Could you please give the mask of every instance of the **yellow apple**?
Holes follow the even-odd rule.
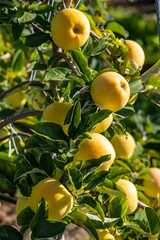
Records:
[[[113,240],[116,238],[106,229],[97,229],[97,233],[98,233],[99,240]],[[92,236],[91,238],[90,236],[89,240],[93,240]]]
[[[129,214],[135,211],[138,205],[138,197],[137,190],[133,183],[129,181],[124,179],[119,179],[121,180],[117,180],[119,181],[115,183],[117,184],[121,187],[122,187],[126,194],[127,199],[128,203],[128,207],[126,215],[127,214]]]
[[[155,168],[153,167],[149,169],[149,173],[151,178],[149,179],[144,179],[143,184],[143,188],[144,186],[145,190],[144,192],[146,196],[153,198],[157,198],[160,193],[160,170],[159,168]]]
[[[92,133],[101,133],[105,131],[106,129],[107,131],[107,129],[111,124],[113,119],[113,115],[111,113],[108,117],[98,124],[96,126],[93,130],[89,131]]]
[[[128,132],[127,131],[124,135],[120,135],[116,134],[112,137],[111,142],[115,150],[116,154],[116,158],[120,158],[127,159],[131,157],[135,149],[136,145],[136,143],[132,135]]]
[[[27,100],[25,95],[25,91],[18,91],[16,92],[15,92],[5,98],[10,104],[13,108],[20,108],[25,105],[25,104]]]
[[[37,211],[38,204],[41,200],[43,198],[48,204],[48,218],[51,220],[58,221],[64,217],[69,213],[72,208],[73,204],[73,197],[69,192],[58,180],[51,178],[47,178],[42,180],[33,188],[30,198],[30,205],[31,209],[35,212]]]
[[[94,79],[92,83],[91,84],[90,90],[91,96],[95,104],[99,105],[103,108],[108,109],[114,112],[119,110],[123,108],[127,103],[129,99],[130,93],[130,89],[128,83],[125,78],[121,75],[115,72],[104,72]]]
[[[23,210],[27,207],[31,205],[29,203],[30,199],[31,198],[23,196],[19,196],[16,203],[16,209],[17,215]]]
[[[79,145],[79,151],[74,155],[73,160],[80,160],[84,161],[92,159],[97,159],[105,155],[111,154],[111,159],[98,168],[98,171],[108,171],[115,158],[115,152],[113,147],[109,140],[102,135],[98,133],[91,133],[91,139],[83,139],[81,143]]]
[[[90,24],[86,16],[80,11],[76,9],[66,8],[68,9],[64,9],[56,14],[53,18],[53,19],[51,23],[51,32],[52,38],[56,45],[61,48],[65,50],[71,50],[76,49],[82,46],[87,40],[89,36],[90,32]]]
[[[44,105],[45,100],[45,96],[43,92],[39,92],[34,96],[33,101],[33,107],[35,110],[39,110],[43,111],[45,108],[45,103]]]
[[[145,55],[143,50],[141,46],[136,42],[132,40],[127,40],[125,41],[128,48],[129,48],[129,52],[127,54],[126,58],[132,60],[130,59],[134,60],[138,67],[141,69],[144,63],[145,59]]]
[[[67,134],[69,125],[64,125],[64,121],[68,112],[72,106],[72,104],[67,102],[54,102],[46,107],[43,112],[42,117],[44,121],[50,121],[61,125],[65,134]]]
[[[2,128],[1,130],[0,128],[0,140],[9,135],[9,133],[6,128]],[[0,146],[9,140],[7,139],[3,141],[0,141]]]

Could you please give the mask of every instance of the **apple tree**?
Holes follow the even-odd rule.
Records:
[[[9,202],[15,203],[17,208],[17,222],[20,227],[20,231],[13,227],[6,225],[0,226],[0,239],[4,240],[40,239],[64,239],[64,231],[72,223],[85,229],[90,236],[90,240],[121,239],[159,239],[160,227],[160,139],[159,97],[160,77],[160,60],[145,72],[141,72],[145,61],[145,53],[140,45],[127,37],[123,26],[115,22],[109,12],[106,1],[43,0],[0,1],[0,100],[0,186],[6,185],[14,189],[14,194],[7,196],[5,192],[0,194],[0,199]]]

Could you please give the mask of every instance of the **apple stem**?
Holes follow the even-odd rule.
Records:
[[[139,200],[138,199],[138,204],[143,210],[145,207],[149,207],[149,206],[145,204]]]
[[[22,112],[18,114],[16,114],[12,116],[5,119],[4,121],[0,122],[0,129],[7,125],[16,121],[24,118],[30,116],[36,116],[41,117],[42,115],[42,111],[36,110],[32,110],[30,111]]]
[[[28,81],[24,81],[14,86],[8,90],[4,92],[0,95],[0,99],[2,99],[9,93],[22,86],[28,84],[30,84],[31,82],[30,80],[26,80]],[[45,85],[46,84],[42,82],[37,80],[32,80],[32,82],[33,83],[40,83]]]

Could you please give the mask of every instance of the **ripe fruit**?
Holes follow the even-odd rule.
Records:
[[[37,211],[38,204],[42,198],[48,203],[48,218],[51,220],[57,221],[61,219],[69,213],[73,205],[73,197],[68,191],[58,180],[51,178],[47,178],[42,180],[33,188],[30,199],[30,205],[31,209],[35,212]]]
[[[89,36],[90,32],[90,25],[88,20],[86,16],[80,11],[76,9],[66,8],[68,9],[64,9],[56,14],[53,19],[51,23],[51,30],[52,38],[56,45],[61,48],[65,50],[71,50],[76,49],[82,46],[87,40]]]
[[[105,131],[111,124],[113,119],[113,115],[111,113],[109,116],[100,123],[96,125],[96,127],[92,130],[89,132],[94,133],[101,133]]]
[[[106,109],[108,109],[114,112],[119,110],[123,108],[125,106],[129,99],[130,93],[130,91],[128,83],[123,76],[115,72],[105,72],[96,77],[91,84],[90,91],[93,101],[97,104]]]
[[[29,204],[30,198],[29,197],[21,196],[19,197],[18,197],[16,205],[16,209],[17,215],[23,210],[31,204]]]
[[[131,40],[127,40],[125,41],[128,48],[129,48],[129,52],[127,54],[126,58],[131,60],[131,59],[135,61],[135,62],[139,68],[142,68],[143,64],[144,64],[145,58],[144,52],[142,48],[137,42]]]
[[[65,134],[67,134],[69,125],[64,125],[64,121],[68,112],[72,106],[72,104],[67,102],[55,102],[47,106],[43,112],[42,117],[44,121],[50,121],[61,125]]]
[[[33,101],[33,107],[35,110],[39,110],[43,111],[45,108],[45,103],[44,105],[45,100],[45,96],[43,92],[39,92],[34,96]]]
[[[98,236],[100,240],[113,240],[116,238],[106,229],[97,229]],[[92,236],[91,238],[90,236],[89,240],[93,240]]]
[[[19,108],[25,105],[25,104],[27,100],[25,95],[25,91],[18,91],[16,92],[15,92],[12,94],[6,97],[6,99],[10,104],[13,108]]]
[[[144,193],[149,197],[153,198],[157,198],[159,193],[160,193],[160,170],[159,168],[155,168],[153,167],[149,169],[149,173],[151,177],[151,179],[144,179],[143,184],[143,186],[145,189]]]
[[[5,129],[7,128],[3,128],[1,129],[0,130],[0,140],[9,135],[9,132]],[[5,140],[1,141],[0,142],[0,146],[8,141],[8,139]]]
[[[136,188],[133,183],[129,181],[124,179],[120,179],[116,184],[117,184],[121,187],[122,187],[126,194],[126,195],[128,202],[128,206],[127,213],[125,214],[129,214],[135,211],[138,205],[138,197]]]
[[[130,133],[126,132],[125,135],[120,135],[116,134],[112,137],[111,142],[115,150],[116,154],[116,158],[120,158],[127,159],[131,157],[133,153],[136,146],[136,143],[133,137]]]
[[[74,156],[73,160],[80,160],[84,161],[92,159],[97,159],[105,155],[111,154],[111,159],[98,168],[98,171],[108,171],[115,158],[115,152],[113,147],[109,140],[102,135],[98,133],[91,133],[91,139],[83,139],[81,143],[79,145],[79,150]]]

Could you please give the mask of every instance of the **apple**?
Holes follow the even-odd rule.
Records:
[[[29,203],[30,199],[31,198],[23,196],[19,196],[16,203],[16,209],[17,215],[23,210],[27,207],[31,205]]]
[[[111,138],[111,142],[115,150],[116,154],[116,158],[120,158],[127,159],[131,157],[135,149],[136,145],[136,143],[132,135],[128,132],[127,132],[123,135],[116,134]]]
[[[116,238],[106,229],[97,229],[97,233],[98,233],[99,240],[113,240]],[[91,238],[90,236],[89,240],[93,240],[92,236]]]
[[[134,61],[140,69],[141,69],[144,63],[145,59],[145,55],[143,50],[141,46],[136,42],[132,40],[127,40],[125,41],[127,46],[129,50],[129,51],[126,56],[126,58]]]
[[[144,186],[145,190],[144,192],[146,196],[153,198],[158,198],[158,196],[160,192],[160,169],[158,168],[152,167],[149,169],[150,179],[144,179],[143,184],[143,188]]]
[[[30,198],[30,206],[33,211],[36,212],[38,207],[38,203],[40,202],[42,198],[48,203],[48,218],[51,220],[58,221],[68,214],[70,211],[73,205],[73,197],[70,193],[57,179],[51,178],[46,178],[42,180],[33,188]]]
[[[110,114],[108,117],[98,124],[96,126],[93,130],[89,131],[92,133],[101,133],[105,131],[106,130],[108,129],[111,124],[113,120],[113,114]]]
[[[126,194],[127,199],[128,203],[128,207],[126,215],[127,214],[129,214],[135,211],[138,205],[138,197],[137,190],[133,183],[129,181],[124,179],[121,179],[116,182],[116,184],[117,184],[121,187],[122,187]]]
[[[5,98],[10,104],[13,108],[20,108],[24,106],[27,100],[26,98],[25,91],[24,91],[20,90],[22,91],[17,91],[6,97]]]
[[[89,36],[90,32],[90,24],[86,16],[80,11],[76,9],[66,8],[68,9],[64,9],[56,14],[53,18],[52,22],[51,23],[51,32],[52,38],[54,42],[56,45],[64,50],[71,50],[79,48],[86,42]]]
[[[92,159],[97,159],[105,155],[111,154],[111,159],[98,168],[98,171],[108,171],[113,162],[115,158],[115,153],[114,149],[112,145],[107,138],[102,135],[98,133],[91,133],[91,139],[87,138],[88,139],[83,139],[79,145],[79,151],[74,155],[73,160],[79,160],[86,161]]]
[[[91,96],[95,104],[99,105],[103,108],[108,109],[114,112],[115,112],[123,108],[127,103],[129,99],[130,95],[130,89],[128,83],[124,77],[118,73],[114,72],[104,72],[95,78],[91,84],[90,89]]]
[[[33,107],[35,110],[39,110],[43,111],[45,108],[45,103],[44,105],[45,100],[45,96],[43,92],[40,92],[36,93],[36,94],[33,99]]]
[[[72,106],[72,104],[68,102],[55,102],[53,103],[52,103],[45,108],[43,112],[42,117],[44,121],[50,121],[61,125],[63,129],[64,133],[68,135],[68,129],[69,125],[64,125],[64,121],[68,112]]]

